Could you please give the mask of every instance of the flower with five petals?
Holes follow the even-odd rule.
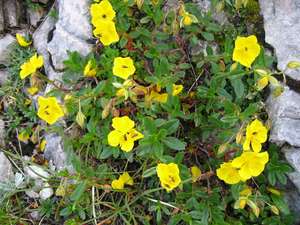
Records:
[[[262,122],[256,119],[248,125],[246,129],[246,137],[245,141],[243,145],[243,149],[246,151],[250,150],[250,144],[251,146],[253,151],[256,152],[260,152],[260,151],[262,147],[262,143],[266,142],[267,138],[268,129],[264,126]]]
[[[258,56],[260,52],[260,46],[257,42],[257,39],[255,35],[253,35],[246,37],[242,37],[238,36],[235,41],[235,46],[232,57],[233,61],[239,62],[242,65],[246,67],[250,68],[252,64]]]
[[[54,97],[44,97],[40,96],[38,99],[38,111],[37,115],[43,120],[47,122],[47,123],[51,125],[55,123],[58,119],[64,116],[64,112],[62,108],[58,103],[57,99]]]
[[[111,146],[115,147],[120,146],[122,151],[129,152],[133,149],[134,145],[134,142],[144,137],[144,135],[136,130],[135,128],[134,130],[135,122],[132,120],[127,116],[122,116],[124,117],[117,117],[113,118],[112,123],[112,127],[115,129],[109,133],[108,136],[108,144]]]
[[[178,186],[181,182],[180,173],[178,165],[174,163],[165,164],[163,163],[159,163],[156,168],[157,174],[160,180],[161,184],[161,186],[169,192]]]

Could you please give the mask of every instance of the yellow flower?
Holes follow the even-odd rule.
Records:
[[[108,0],[102,0],[99,4],[95,3],[91,5],[90,10],[92,19],[92,23],[96,28],[99,21],[99,20],[110,21],[112,21],[115,17],[116,14],[112,6]]]
[[[236,202],[234,206],[236,206],[233,208],[238,209],[244,209],[246,205],[248,198],[252,193],[252,192],[251,188],[247,187],[245,187],[239,194],[239,198]]]
[[[258,153],[256,152],[243,152],[242,155],[236,158],[232,161],[232,166],[239,169],[238,173],[242,179],[243,181],[250,179],[251,177],[255,177],[261,174],[263,171],[267,162],[269,161],[269,156],[267,152]]]
[[[27,143],[27,141],[28,141],[30,137],[28,133],[26,131],[22,131],[22,132],[18,134],[18,140],[22,142]]]
[[[238,172],[237,168],[233,167],[232,163],[230,162],[226,162],[220,165],[222,166],[218,169],[216,171],[218,178],[222,180],[228,184],[236,184],[240,182],[241,180],[241,178]]]
[[[166,93],[161,94],[153,90],[152,90],[149,96],[148,94],[146,97],[146,100],[144,101],[148,102],[155,101],[161,103],[166,103],[168,99],[168,94]]]
[[[134,183],[133,178],[128,174],[130,173],[126,172],[122,174],[118,179],[114,180],[113,180],[111,185],[113,189],[123,189],[125,184],[132,186]]]
[[[246,139],[243,145],[243,149],[246,151],[250,150],[250,145],[251,143],[252,150],[255,152],[260,152],[260,151],[262,147],[262,143],[266,142],[267,138],[267,134],[268,132],[267,128],[263,125],[263,123],[256,119],[253,122],[247,126],[246,131]]]
[[[114,22],[110,21],[98,21],[96,27],[93,32],[94,36],[98,38],[104,46],[108,46],[111,44],[119,41],[119,36],[116,30]]]
[[[161,183],[161,186],[167,190],[167,192],[169,192],[178,186],[181,182],[180,174],[179,169],[177,164],[173,163],[166,164],[162,163],[159,163],[157,166],[156,171]]]
[[[26,99],[24,103],[26,105],[30,105],[32,102],[32,100],[30,99]]]
[[[183,18],[183,24],[186,26],[188,26],[192,24],[193,22],[191,16],[189,14],[185,14]]]
[[[117,117],[113,118],[112,123],[112,127],[115,129],[109,133],[108,136],[108,144],[111,146],[115,147],[120,146],[122,151],[128,152],[132,150],[134,146],[134,142],[144,137],[143,134],[142,134],[135,129],[134,130],[135,122],[131,120],[128,116],[124,116],[122,117]]]
[[[190,168],[192,176],[192,181],[195,182],[201,177],[201,171],[197,166],[193,166]]]
[[[27,46],[31,45],[32,41],[27,41],[22,35],[17,33],[16,36],[17,41],[19,45],[23,47],[27,47]]]
[[[118,92],[117,90],[116,96],[121,97],[125,97],[125,100],[127,100],[129,96],[129,94],[134,94],[134,93],[130,91],[135,85],[134,81],[132,80],[125,80],[123,83],[123,84],[116,83],[112,84],[116,87],[119,87]]]
[[[179,14],[182,18],[180,22],[180,27],[185,26],[189,26],[193,23],[198,23],[198,19],[192,14],[188,13],[185,9],[184,5],[182,4],[179,11]]]
[[[134,74],[136,69],[135,68],[133,60],[129,57],[121,58],[123,57],[116,57],[114,60],[113,70],[113,74],[125,80],[130,76]]]
[[[93,61],[89,60],[84,69],[84,76],[89,77],[93,77],[95,76],[97,72],[95,68],[92,68],[92,62]]]
[[[49,125],[53,124],[60,118],[64,116],[64,113],[62,108],[58,103],[56,98],[54,97],[44,97],[40,96],[38,99],[38,106],[39,106],[37,115],[43,120],[47,122]]]
[[[113,189],[124,189],[124,184],[121,180],[117,179],[112,181],[111,185]]]
[[[262,90],[263,89],[268,85],[269,81],[268,76],[265,76],[261,78],[257,81],[257,86],[259,90]]]
[[[39,146],[39,150],[42,152],[43,152],[45,148],[47,143],[45,139],[43,139],[40,144]]]
[[[179,85],[173,84],[172,95],[175,96],[176,96],[181,93],[183,89],[183,85]]]
[[[240,37],[239,35],[235,41],[235,47],[233,53],[233,60],[238,62],[242,65],[246,67],[250,68],[252,63],[253,63],[258,56],[260,52],[260,46],[257,42],[257,40],[256,36],[252,35],[248,37]]]
[[[31,88],[27,88],[27,92],[31,95],[32,95],[32,96],[36,94],[39,90],[37,87],[29,87]]]
[[[36,72],[36,70],[42,67],[43,65],[43,57],[41,56],[37,56],[37,54],[36,54],[32,56],[28,61],[21,65],[21,69],[20,74],[21,79],[25,79],[28,76]]]

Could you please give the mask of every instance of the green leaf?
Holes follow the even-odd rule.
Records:
[[[203,32],[201,33],[204,38],[208,41],[213,41],[214,39],[214,35],[211,33],[207,32]]]
[[[167,134],[169,135],[175,133],[177,130],[179,126],[179,124],[180,124],[178,119],[174,119],[167,121],[163,123],[159,126],[159,128],[167,130]]]
[[[237,100],[241,99],[244,95],[245,89],[243,82],[241,79],[242,78],[237,78],[233,79],[230,79],[231,84],[234,89],[235,94],[236,96],[236,100]]]
[[[162,140],[165,145],[172,149],[177,150],[184,150],[186,146],[186,143],[181,141],[178,139],[174,137],[167,137]]]
[[[272,194],[271,197],[273,201],[277,208],[279,208],[279,209],[283,214],[287,215],[291,212],[290,211],[287,205],[282,196],[279,196]]]
[[[70,199],[73,201],[78,201],[84,192],[86,188],[87,183],[85,182],[87,181],[83,181],[79,183],[73,193],[71,194]]]
[[[152,176],[155,174],[156,174],[156,167],[152,167],[148,169],[143,172],[142,177],[145,178]]]

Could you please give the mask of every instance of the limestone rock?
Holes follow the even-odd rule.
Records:
[[[56,170],[60,170],[67,169],[70,171],[74,170],[72,168],[72,167],[69,162],[68,162],[66,153],[64,151],[63,147],[62,138],[59,136],[55,134],[47,134],[45,138],[47,143],[45,147],[44,153],[45,157],[48,161],[54,165]]]
[[[33,165],[29,165],[31,166],[26,166],[24,169],[25,174],[30,178],[34,179],[35,180],[41,180],[46,181],[50,176],[50,174],[41,167]]]
[[[18,1],[16,0],[12,0],[6,1],[8,0],[4,0],[4,6],[3,8],[5,13],[4,19],[5,17],[5,23],[8,27],[13,28],[18,27],[19,25],[21,14],[21,7]]]
[[[52,58],[53,65],[56,70],[62,70],[64,67],[63,61],[67,59],[68,57],[67,51],[77,51],[81,53],[79,54],[86,55],[92,50],[92,45],[87,43],[85,40],[80,39],[73,35],[72,35],[67,31],[59,24],[56,24],[56,28],[53,34],[53,38],[49,44],[48,42],[48,50]]]
[[[5,147],[5,124],[3,120],[1,118],[0,120],[0,146]]]
[[[41,20],[45,14],[45,10],[42,8],[37,9],[37,10],[29,8],[27,8],[27,15],[29,19],[30,24],[34,27],[37,27],[38,24]]]
[[[300,41],[299,37],[300,31],[300,0],[259,0],[262,16],[263,14],[264,20],[265,36],[266,42],[273,46],[275,50],[278,61],[278,69],[282,71],[285,69],[287,64],[291,61],[300,61]],[[299,77],[300,69],[296,70],[287,70],[286,73],[287,74],[295,79],[300,80],[300,75]]]
[[[267,109],[272,122],[272,127],[270,135],[270,139],[271,141],[280,145],[287,143],[293,146],[300,146],[300,95],[286,87],[282,95],[276,98],[270,96],[267,102]]]
[[[0,183],[3,182],[5,182],[12,179],[13,177],[12,165],[3,152],[0,152]]]
[[[59,17],[57,25],[67,32],[70,36],[74,36],[78,38],[83,40],[87,40],[91,38],[92,36],[92,27],[90,22],[89,9],[90,1],[84,0],[63,0],[59,1],[59,7],[58,9],[59,13]],[[67,40],[66,43],[68,42]]]
[[[45,200],[51,197],[54,193],[53,189],[50,187],[49,187],[46,186],[49,186],[49,184],[47,183],[45,183],[45,187],[46,185],[45,189],[44,187],[39,193],[39,197],[43,200]]]
[[[0,0],[0,34],[4,32],[5,26],[4,16],[3,5],[3,0]]]
[[[3,70],[0,69],[0,86],[4,85],[6,82],[9,76],[9,72],[6,70],[5,69]]]
[[[218,23],[222,25],[227,23],[228,21],[228,20],[224,12],[222,11],[217,13],[213,7],[212,9],[211,0],[194,0],[192,1],[196,2],[203,14],[204,12],[205,14],[210,13],[213,19],[218,22]]]
[[[6,34],[3,38],[0,38],[0,64],[6,65],[10,62],[8,62],[9,52],[9,46],[13,43],[15,42],[15,38],[11,35],[10,34]]]

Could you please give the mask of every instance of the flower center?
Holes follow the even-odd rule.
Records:
[[[107,17],[106,14],[103,14],[102,17],[104,19]]]
[[[248,51],[248,47],[245,47],[245,51]]]
[[[128,67],[126,65],[122,65],[122,68],[127,69]]]

